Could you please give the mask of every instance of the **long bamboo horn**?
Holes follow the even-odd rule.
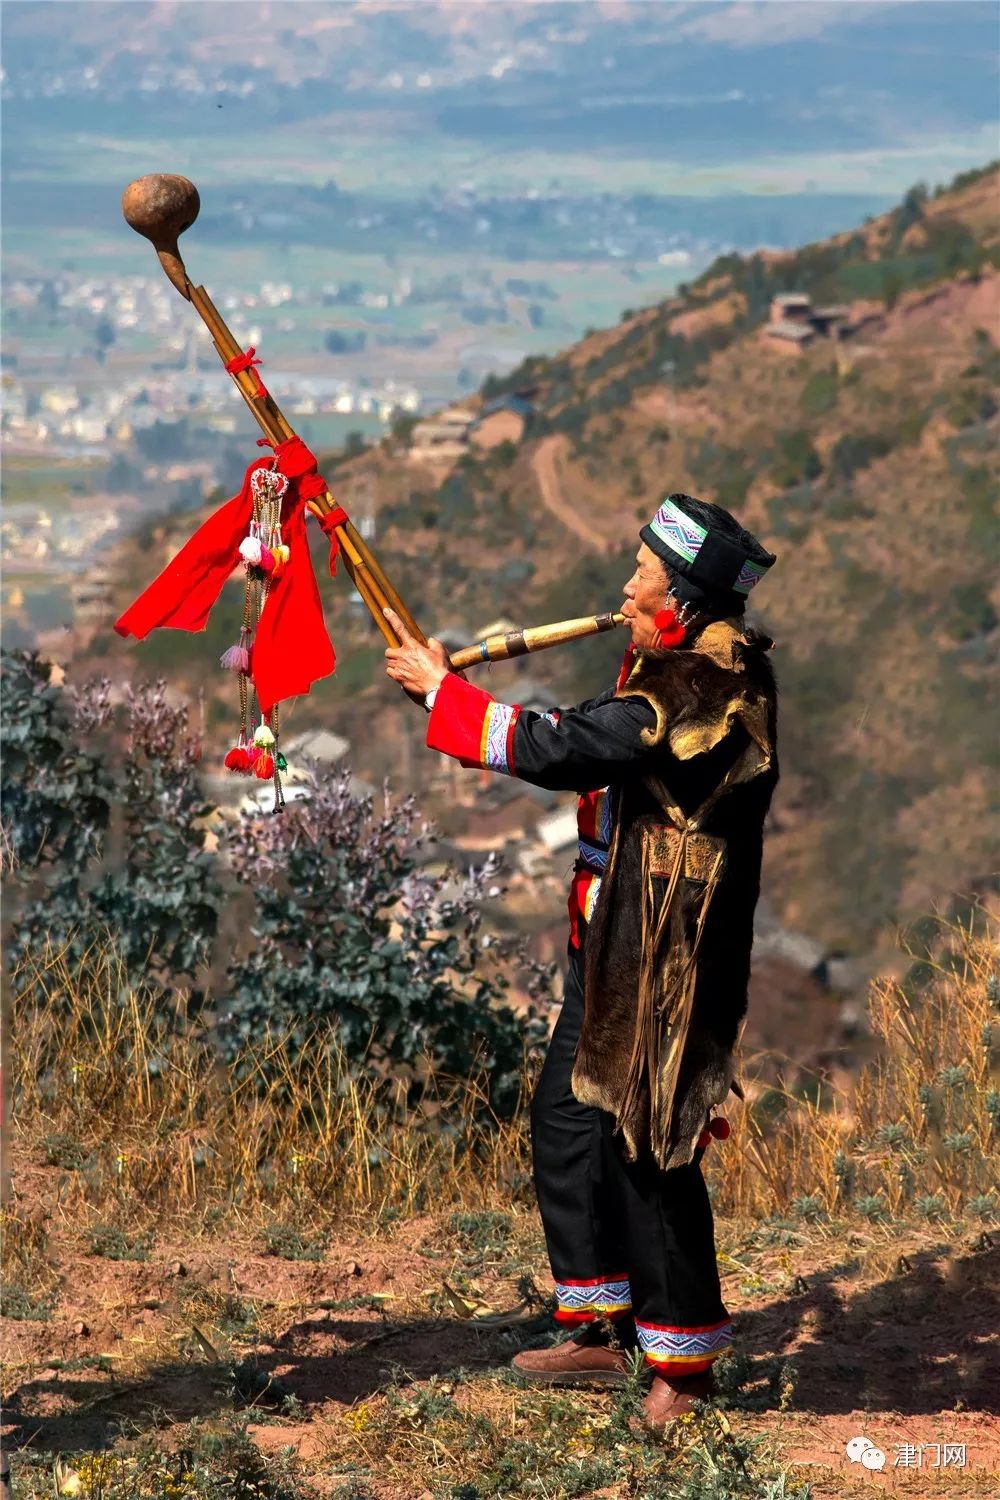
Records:
[[[244,353],[203,287],[191,284],[178,248],[178,236],[194,222],[201,206],[197,188],[185,177],[172,174],[151,174],[133,181],[125,190],[122,200],[123,215],[131,227],[152,242],[167,277],[185,299],[191,302],[209,330],[223,364],[229,364]],[[397,647],[400,641],[382,612],[387,605],[396,611],[414,637],[423,644],[427,640],[356,528],[348,519],[334,529],[349,575],[388,644]],[[275,445],[297,435],[269,393],[259,394],[257,379],[248,368],[231,376],[266,437]],[[328,490],[308,503],[319,515],[326,515],[336,508],[336,502]]]
[[[623,624],[626,618],[623,614],[610,612],[536,627],[529,627],[487,637],[477,644],[462,648],[450,656],[450,665],[457,671],[485,661],[494,661],[512,658],[609,630]]]

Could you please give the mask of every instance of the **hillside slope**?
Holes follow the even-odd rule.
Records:
[[[421,565],[406,579],[428,619],[442,617],[434,602],[463,595],[466,619],[497,613],[553,618],[614,604],[638,529],[667,489],[687,490],[731,507],[779,554],[780,565],[760,591],[758,612],[778,643],[775,660],[783,693],[783,784],[770,845],[768,886],[785,919],[851,949],[990,870],[988,799],[996,723],[986,709],[997,649],[996,533],[997,420],[998,174],[995,168],[928,202],[917,190],[891,215],[798,254],[725,259],[678,297],[547,361],[535,361],[495,387],[537,386],[542,429],[505,469],[494,455],[462,463],[420,507],[436,529],[412,532],[401,508],[390,513]],[[853,335],[788,351],[764,331],[771,296],[790,290],[848,306]],[[604,644],[553,661],[565,690],[582,692]],[[560,514],[561,505],[586,525],[598,547],[588,550]],[[373,459],[383,496],[392,485],[381,454]],[[381,547],[397,558],[397,532],[388,530]]]
[[[669,490],[688,491],[729,506],[780,555],[756,602],[759,621],[774,637],[781,690],[783,778],[768,846],[767,890],[783,921],[852,952],[890,936],[896,924],[987,878],[993,867],[988,813],[996,725],[987,705],[996,670],[1000,599],[995,582],[998,352],[993,340],[1000,303],[997,166],[965,175],[933,198],[916,188],[893,213],[796,253],[725,257],[677,296],[550,359],[533,359],[482,394],[532,387],[539,416],[527,442],[474,453],[436,470],[413,461],[403,444],[389,440],[349,463],[324,469],[346,506],[363,493],[377,498],[379,556],[428,632],[454,626],[468,634],[500,614],[530,624],[612,607],[628,574],[639,527]],[[381,727],[371,769],[398,770],[402,709],[381,677],[378,638],[341,598],[334,633],[344,663],[333,682],[301,707],[301,718],[330,716],[353,741],[369,738],[373,716]],[[610,676],[623,643],[613,636],[532,659],[529,675],[565,702]],[[847,337],[823,337],[800,351],[765,332],[773,296],[792,291],[846,307]],[[516,697],[516,668],[494,668],[489,685]],[[204,638],[170,661],[205,662]],[[406,774],[419,785],[432,757],[416,755]]]

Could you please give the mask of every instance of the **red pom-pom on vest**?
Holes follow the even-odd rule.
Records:
[[[224,763],[226,768],[237,773],[246,774],[250,768],[250,757],[246,749],[240,745],[232,748],[225,756]]]
[[[274,773],[274,758],[269,752],[263,751],[257,757],[253,765],[254,774],[261,780],[270,780]]]

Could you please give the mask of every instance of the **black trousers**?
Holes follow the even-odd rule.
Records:
[[[650,1156],[629,1164],[611,1115],[575,1100],[570,1080],[583,1017],[582,950],[571,950],[563,1003],[532,1103],[532,1136],[534,1179],[557,1296],[559,1321],[574,1324],[612,1316],[630,1333],[632,1316],[638,1340],[648,1360],[669,1376],[703,1371],[732,1340],[731,1324],[722,1300],[716,1259],[712,1211],[700,1164],[701,1149],[692,1163],[663,1172]]]

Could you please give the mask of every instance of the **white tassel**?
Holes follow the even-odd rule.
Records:
[[[259,539],[253,535],[244,539],[241,543],[239,549],[240,556],[249,564],[253,566],[259,565],[261,558],[261,544]]]
[[[223,669],[233,672],[247,674],[249,670],[249,654],[247,648],[242,645],[235,645],[230,647],[225,651],[220,659],[220,664]]]

